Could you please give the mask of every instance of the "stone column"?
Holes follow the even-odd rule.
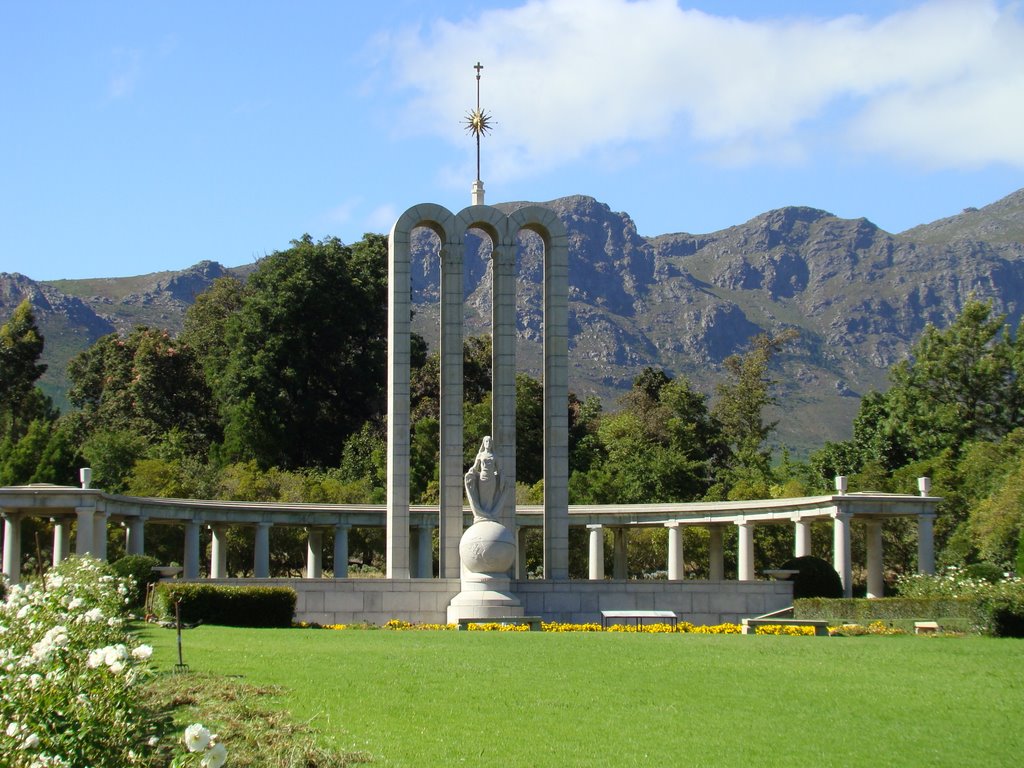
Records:
[[[837,511],[833,513],[834,523],[833,564],[842,581],[844,592],[844,597],[852,597],[851,533],[850,535],[851,513]]]
[[[628,534],[628,528],[624,527],[615,527],[613,531],[613,578],[617,580],[626,580],[628,577],[628,552],[627,548]]]
[[[2,565],[3,573],[11,585],[20,583],[21,565],[21,551],[22,513],[11,510],[3,510],[2,514],[4,522],[4,535]]]
[[[918,515],[918,572],[924,574],[935,574],[934,540],[934,528],[935,513],[923,513]]]
[[[514,483],[516,476],[516,288],[515,260],[517,247],[515,233],[509,233],[506,221],[492,252],[492,413],[491,433],[497,450],[498,467]],[[515,499],[513,493],[507,499],[498,521],[510,529],[515,525]]]
[[[527,544],[527,533],[529,529],[525,526],[519,526],[516,530],[517,545],[516,562],[516,578],[524,581],[529,579],[526,554]]]
[[[867,581],[867,598],[880,598],[884,596],[883,547],[882,528],[882,521],[878,519],[867,519],[866,524],[866,559]]]
[[[337,524],[334,529],[334,578],[348,578],[348,568],[349,550],[348,537],[350,526],[347,524]]]
[[[96,510],[93,517],[93,555],[98,559],[106,561],[107,557],[107,539],[108,533],[107,529],[108,517],[106,511],[100,510]]]
[[[685,564],[682,528],[679,522],[665,523],[668,530],[668,548],[667,567],[669,580],[685,580]]]
[[[602,525],[597,524],[587,526],[589,533],[589,580],[603,580],[605,575],[604,554],[604,538]]]
[[[227,578],[227,554],[228,546],[227,535],[228,527],[220,524],[211,525],[211,551],[210,574],[210,579],[222,579]]]
[[[459,567],[458,547],[463,533],[463,486],[465,469],[463,465],[463,399],[464,383],[463,360],[463,245],[461,236],[454,242],[443,242],[441,250],[441,287],[439,359],[440,412],[439,441],[439,554],[441,573],[453,578],[458,577]],[[414,549],[413,559],[410,564],[418,574],[419,564],[415,562],[419,549],[418,540],[410,542]],[[414,530],[414,537],[421,533]]]
[[[69,521],[65,518],[50,518],[54,526],[53,551],[53,566],[56,567],[70,555],[70,536]]]
[[[270,541],[270,530],[273,524],[266,522],[256,523],[254,547],[254,574],[255,578],[269,578]]]
[[[93,520],[95,509],[94,507],[78,507],[76,510],[76,554],[80,556],[93,554],[93,541],[94,525]]]
[[[192,580],[200,578],[200,533],[201,529],[200,522],[195,520],[185,521],[183,569],[183,578]]]
[[[723,541],[724,529],[722,525],[712,525],[708,527],[709,535],[709,580],[716,581],[720,581],[724,580],[724,550]]]
[[[140,514],[138,517],[130,518],[126,521],[126,537],[125,548],[128,555],[144,555],[144,536],[145,518]]]
[[[738,581],[751,581],[755,580],[754,557],[754,523],[746,521],[736,523],[738,530]]]
[[[568,578],[568,292],[569,285],[568,262],[568,239],[565,228],[554,211],[538,206],[526,206],[511,213],[508,218],[509,235],[512,239],[522,230],[532,231],[541,237],[544,247],[544,277],[543,296],[544,318],[544,372],[543,377],[544,399],[544,574],[546,579],[563,580]]]
[[[794,557],[803,557],[812,555],[811,536],[811,520],[798,518],[794,520],[795,532]]]
[[[306,578],[313,579],[318,579],[322,577],[323,529],[309,527],[307,533]]]

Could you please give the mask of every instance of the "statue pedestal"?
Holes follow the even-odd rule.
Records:
[[[464,534],[460,542],[461,574],[461,592],[451,602],[447,610],[448,623],[455,623],[464,618],[478,618],[482,619],[523,616],[524,610],[519,601],[511,592],[510,570],[515,560],[515,542],[511,532],[504,526],[492,520],[483,520],[473,524]]]

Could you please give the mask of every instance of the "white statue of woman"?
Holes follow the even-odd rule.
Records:
[[[496,520],[509,491],[509,484],[498,468],[490,436],[485,436],[482,441],[473,465],[465,475],[465,488],[475,523],[485,520]]]

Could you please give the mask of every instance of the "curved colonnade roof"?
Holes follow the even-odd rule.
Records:
[[[271,523],[275,525],[381,527],[386,526],[386,506],[382,504],[324,504],[206,500],[135,497],[105,493],[101,490],[43,484],[0,487],[0,511],[21,512],[38,516],[72,515],[78,507],[106,512],[114,521],[141,517],[152,523],[173,523],[191,521],[237,525]],[[685,526],[750,522],[790,522],[800,519],[827,519],[846,512],[855,518],[910,517],[934,513],[940,497],[863,492],[791,498],[742,501],[606,505],[569,505],[571,525],[654,526],[677,522]],[[543,505],[516,505],[516,524],[527,528],[543,525]],[[413,505],[410,509],[411,526],[436,524],[438,506]],[[472,512],[464,508],[466,524],[472,523]]]

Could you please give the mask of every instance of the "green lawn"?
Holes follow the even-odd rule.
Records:
[[[254,630],[203,627],[183,632],[185,661],[193,671],[237,675],[254,684],[283,686],[280,704],[342,748],[368,752],[382,766],[677,766],[1010,766],[1024,761],[1024,641],[969,637],[804,637],[386,631]],[[158,670],[170,670],[177,660],[173,631],[146,628]]]

